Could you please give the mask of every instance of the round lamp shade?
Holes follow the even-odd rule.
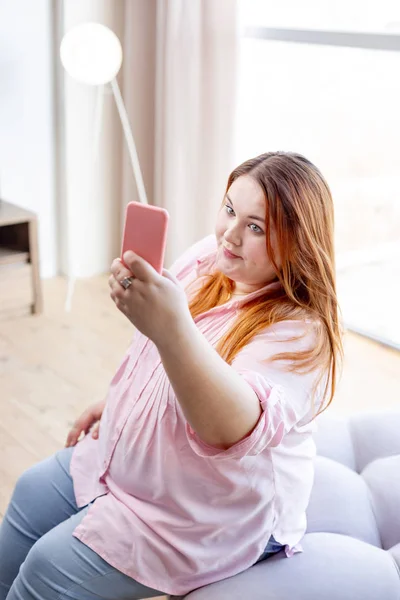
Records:
[[[83,23],[71,29],[64,35],[60,47],[60,57],[64,68],[71,77],[80,82],[91,85],[100,85],[108,83],[114,79],[122,65],[122,49],[119,39],[112,30],[99,23]]]

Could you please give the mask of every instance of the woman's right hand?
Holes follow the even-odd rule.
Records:
[[[94,439],[97,439],[99,430],[100,421],[106,402],[105,400],[89,406],[75,422],[68,434],[65,447],[75,446],[82,432],[87,434],[93,426],[91,434]]]

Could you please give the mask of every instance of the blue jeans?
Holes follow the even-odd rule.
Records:
[[[88,506],[78,509],[75,498],[69,467],[73,448],[62,449],[54,455],[29,469],[19,478],[0,529],[0,600],[96,600],[133,600],[163,595],[162,591],[149,588],[115,569],[87,546],[71,535],[88,511]],[[265,551],[257,562],[264,560],[282,548],[271,538]]]
[[[256,564],[265,560],[269,558],[280,551],[285,547],[276,541],[272,535],[271,536],[266,547],[264,551],[255,564]]]

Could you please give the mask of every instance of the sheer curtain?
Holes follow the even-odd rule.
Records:
[[[101,22],[112,28],[122,41],[124,60],[119,81],[136,144],[149,202],[167,208],[170,218],[166,265],[170,264],[190,244],[213,231],[214,221],[234,159],[233,132],[234,128],[238,43],[237,0],[130,0],[115,2],[111,0],[97,0],[75,3],[63,2],[63,30],[79,22],[91,20]],[[138,199],[127,151],[112,96],[105,89],[97,158],[93,166],[93,119],[99,92],[66,79],[64,87],[65,151],[65,189],[63,205],[69,207],[69,216],[64,232],[66,246],[72,249],[75,276],[87,276],[108,270],[111,259],[119,254],[122,222],[126,202]]]

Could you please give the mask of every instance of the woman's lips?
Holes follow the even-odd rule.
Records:
[[[240,257],[232,253],[224,247],[223,246],[223,250],[224,256],[231,259],[240,258]]]

